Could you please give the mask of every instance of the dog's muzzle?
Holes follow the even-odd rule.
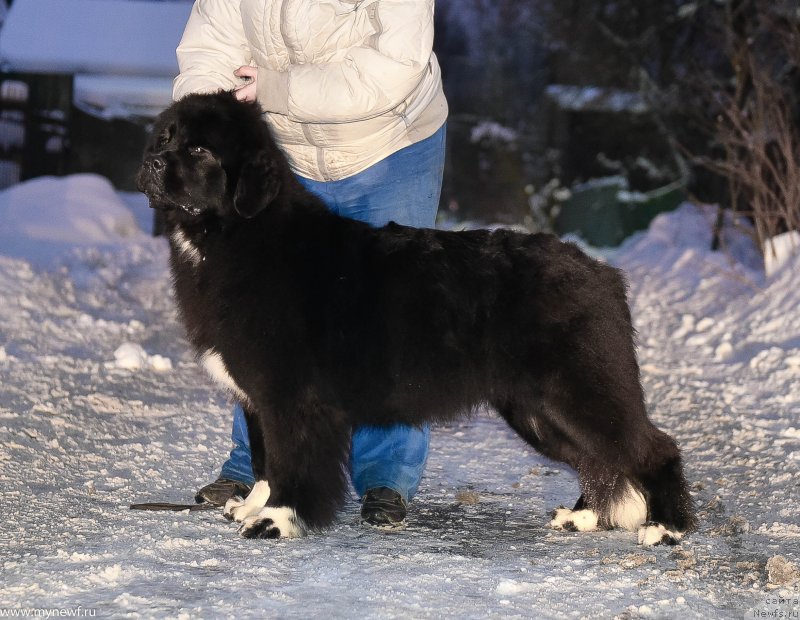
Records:
[[[137,189],[146,194],[151,194],[158,193],[163,186],[163,181],[166,168],[166,163],[162,156],[150,156],[144,160],[137,175]]]

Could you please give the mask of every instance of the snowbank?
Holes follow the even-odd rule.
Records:
[[[0,193],[0,251],[2,255],[19,257],[38,262],[50,260],[76,247],[110,247],[143,235],[133,215],[107,179],[98,175],[84,174],[62,177],[39,178],[16,185]]]

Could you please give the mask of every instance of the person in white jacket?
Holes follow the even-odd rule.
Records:
[[[302,184],[322,197],[334,212],[378,226],[393,221],[404,225],[433,227],[442,184],[447,110],[438,62],[432,50],[434,0],[196,0],[177,52],[180,73],[174,83],[174,100],[189,93],[234,90],[240,99],[258,101],[277,140]],[[353,484],[362,501],[362,521],[377,526],[396,526],[405,519],[407,504],[418,489],[427,456],[430,429],[399,426],[389,428],[363,427],[354,430],[350,463]],[[197,500],[221,505],[234,494],[246,494],[254,482],[245,420],[241,406],[234,407],[233,449],[217,480],[199,490]]]

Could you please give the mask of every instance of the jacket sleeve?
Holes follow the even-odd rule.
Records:
[[[222,89],[229,90],[241,84],[232,73],[236,68],[250,63],[252,56],[243,29],[238,0],[195,0],[192,10],[176,53],[180,72],[173,82],[173,99],[177,100],[189,93],[212,92]]]
[[[286,115],[294,121],[331,123],[355,121],[377,116],[395,108],[415,90],[430,69],[429,64],[432,53],[434,0],[380,0],[360,9],[368,11],[375,32],[363,45],[347,50],[342,61],[326,63],[292,64],[286,72],[259,67],[257,85],[259,102],[265,111]]]

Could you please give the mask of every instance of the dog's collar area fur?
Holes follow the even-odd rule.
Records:
[[[172,248],[177,255],[187,260],[195,266],[197,266],[206,261],[206,253],[201,244],[196,243],[196,235],[187,234],[183,227],[175,226],[169,233],[169,237]],[[207,235],[208,230],[204,227],[200,236],[202,238]]]

